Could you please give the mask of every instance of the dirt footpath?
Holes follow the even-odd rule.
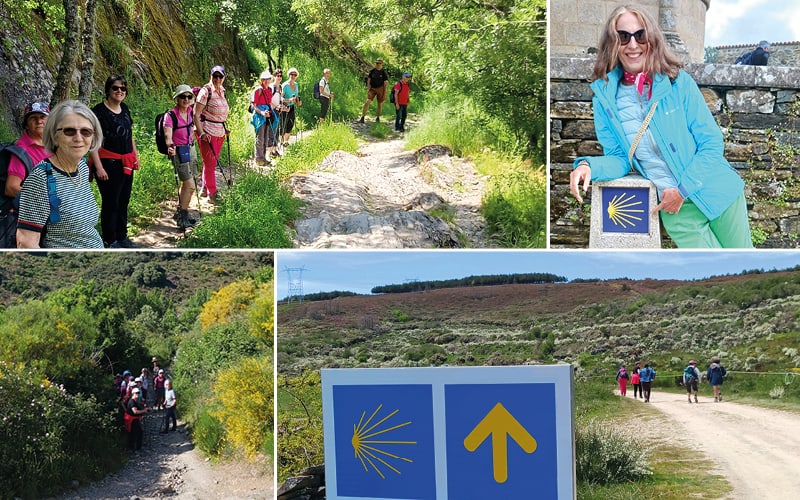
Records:
[[[699,397],[699,403],[688,404],[685,394],[679,395],[654,391],[648,404],[667,415],[679,428],[683,435],[697,452],[702,453],[719,466],[718,472],[725,476],[733,487],[733,495],[727,498],[746,500],[757,499],[762,500],[796,498],[800,495],[800,414],[761,408],[728,401],[716,403],[709,397]]]
[[[184,499],[274,499],[274,482],[271,463],[266,459],[260,459],[253,462],[230,462],[214,464],[202,457],[194,447],[181,422],[176,432],[160,434],[159,430],[163,417],[163,411],[157,411],[147,415],[145,422],[145,437],[142,450],[130,456],[128,463],[119,471],[99,481],[60,496],[58,500],[111,499],[123,499],[127,500],[165,498]]]

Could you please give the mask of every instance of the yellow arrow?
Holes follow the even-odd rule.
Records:
[[[464,446],[468,451],[473,452],[480,446],[487,437],[492,436],[493,464],[494,480],[499,483],[504,483],[508,477],[508,465],[507,440],[509,436],[527,453],[533,453],[537,447],[537,442],[528,432],[508,411],[501,403],[497,403],[481,421],[475,427],[464,440]]]

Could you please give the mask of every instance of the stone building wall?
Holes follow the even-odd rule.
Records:
[[[800,67],[800,42],[796,41],[784,42],[771,43],[770,51],[769,66],[787,66]],[[751,45],[736,45],[716,47],[717,52],[717,56],[714,62],[718,64],[733,64],[736,58],[743,53],[753,50],[758,42],[756,39]]]
[[[744,180],[751,227],[757,246],[767,248],[800,248],[800,121],[797,117],[800,103],[800,68],[693,64],[685,68],[698,83],[712,112],[721,126],[725,137],[725,156]],[[588,81],[593,62],[591,58],[565,58],[553,57],[551,63],[550,125],[551,129],[550,164],[550,248],[580,248],[588,246],[589,230],[589,204],[579,205],[571,196],[568,185],[573,160],[578,156],[603,154],[594,134],[590,89]],[[663,247],[673,246],[668,238],[663,238]]]
[[[621,4],[634,3],[646,9],[666,32],[672,30],[679,39],[676,43],[667,36],[676,53],[683,55],[686,62],[702,62],[704,57],[704,36],[706,12],[709,8],[707,0],[643,0],[636,2],[613,0],[552,0],[549,7],[550,29],[550,50],[552,56],[563,56],[580,57],[594,53],[605,21],[614,9]],[[680,53],[685,50],[685,55]]]

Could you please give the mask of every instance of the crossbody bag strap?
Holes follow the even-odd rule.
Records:
[[[637,134],[632,143],[628,153],[628,160],[632,165],[632,159],[639,144],[651,120],[657,106],[658,102],[655,102],[648,113],[638,131]]]

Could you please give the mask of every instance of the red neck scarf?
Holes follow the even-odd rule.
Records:
[[[643,96],[644,90],[644,84],[648,85],[648,99],[652,98],[652,79],[646,72],[641,72],[635,75],[624,70],[623,71],[623,81],[628,84],[634,84],[639,94]]]

